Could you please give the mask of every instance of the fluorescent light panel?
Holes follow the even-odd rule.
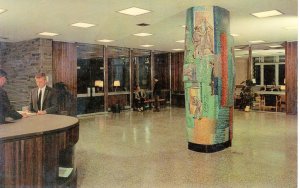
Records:
[[[276,10],[272,10],[270,11],[266,11],[262,12],[252,13],[253,16],[260,18],[262,18],[274,16],[282,15],[282,13]]]
[[[264,43],[266,41],[260,40],[256,40],[252,41],[248,41],[251,43]]]
[[[149,33],[137,33],[132,35],[143,37],[153,35]]]
[[[143,9],[141,9],[136,7],[132,7],[127,9],[125,9],[117,12],[124,14],[134,16],[145,14],[151,12],[151,11]]]
[[[113,42],[115,40],[106,39],[102,39],[100,40],[96,40],[99,42],[103,42],[108,43],[109,42]]]
[[[242,49],[237,48],[233,49],[236,51],[240,51]]]
[[[59,35],[57,33],[45,32],[40,32],[42,33],[38,33],[38,35],[49,36],[54,36]]]
[[[236,37],[240,35],[238,34],[236,34],[232,33],[231,36]]]
[[[271,45],[268,47],[273,48],[283,47],[280,45]]]
[[[4,9],[0,9],[0,14],[6,12],[8,10]]]
[[[179,40],[175,42],[179,43],[184,43],[186,41],[184,40]]]
[[[296,30],[297,28],[297,26],[287,26],[289,27],[284,27],[285,29],[290,30]]]
[[[146,45],[141,45],[139,46],[146,47],[151,47],[155,45],[144,44]]]
[[[84,28],[88,28],[96,25],[94,24],[80,22],[79,23],[75,23],[70,26],[72,26]]]
[[[178,51],[183,51],[183,49],[173,49],[171,50]]]

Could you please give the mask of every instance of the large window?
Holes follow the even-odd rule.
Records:
[[[150,51],[137,49],[133,49],[132,52],[133,72],[133,87],[136,87],[134,86],[139,85],[141,89],[147,90],[151,90],[151,70]]]
[[[285,60],[284,56],[266,56],[264,57],[254,57],[253,60],[254,66],[253,70],[253,74],[256,80],[256,84],[259,85],[284,85],[285,75]]]

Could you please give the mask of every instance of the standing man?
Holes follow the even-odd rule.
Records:
[[[1,124],[5,123],[5,119],[6,117],[10,117],[14,119],[21,119],[23,116],[26,117],[26,115],[22,115],[18,113],[18,112],[13,109],[11,105],[6,92],[3,88],[3,87],[7,80],[7,74],[4,70],[0,69],[0,124]]]
[[[39,73],[35,75],[35,80],[38,87],[33,89],[30,94],[30,100],[29,111],[31,111],[35,112],[39,115],[50,114],[54,114],[58,112],[57,96],[55,90],[46,85],[47,81],[45,73]]]
[[[155,112],[159,112],[160,110],[160,105],[159,98],[161,94],[161,87],[162,89],[161,83],[158,78],[158,76],[155,76],[154,79],[154,85],[153,94],[155,101],[154,103],[155,107],[153,111]]]

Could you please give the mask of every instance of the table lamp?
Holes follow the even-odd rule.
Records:
[[[118,86],[119,88],[120,86],[120,81],[119,80],[115,80],[113,84],[114,88],[115,86],[115,92]]]
[[[101,80],[95,80],[95,87],[101,87],[101,91],[103,87],[103,83],[105,83]]]

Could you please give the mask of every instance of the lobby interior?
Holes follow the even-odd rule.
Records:
[[[298,65],[297,0],[291,0],[287,3],[283,1],[257,0],[246,2],[233,0],[221,2],[216,0],[203,2],[166,0],[162,1],[110,0],[76,2],[60,1],[42,1],[12,2],[0,0],[0,9],[4,10],[0,16],[0,67],[8,72],[8,83],[5,88],[14,107],[19,110],[28,103],[29,88],[34,88],[34,74],[38,71],[46,72],[50,87],[60,82],[66,85],[73,99],[71,105],[61,107],[64,114],[79,118],[80,124],[79,139],[76,145],[75,156],[75,164],[77,171],[77,187],[239,187],[297,187],[298,129],[297,125]],[[235,108],[233,118],[233,138],[231,147],[215,153],[204,153],[188,150],[187,141],[183,76],[185,27],[186,11],[191,6],[221,6],[230,12],[230,32],[234,39],[236,97],[237,99],[244,80],[256,81],[255,91],[259,91],[261,87],[272,88],[282,88],[284,107],[278,105],[278,112],[271,108],[254,107],[248,112]],[[159,114],[150,109],[140,112],[134,110],[133,94],[136,84],[146,91],[147,97],[152,98],[153,77],[159,75],[163,84],[162,94],[163,102]],[[151,11],[137,16],[126,15],[118,11],[131,7],[136,7]],[[272,17],[256,18],[252,13],[275,10],[283,14]],[[120,105],[120,113],[115,113],[113,108]],[[79,22],[86,23],[79,27],[72,25]]]

